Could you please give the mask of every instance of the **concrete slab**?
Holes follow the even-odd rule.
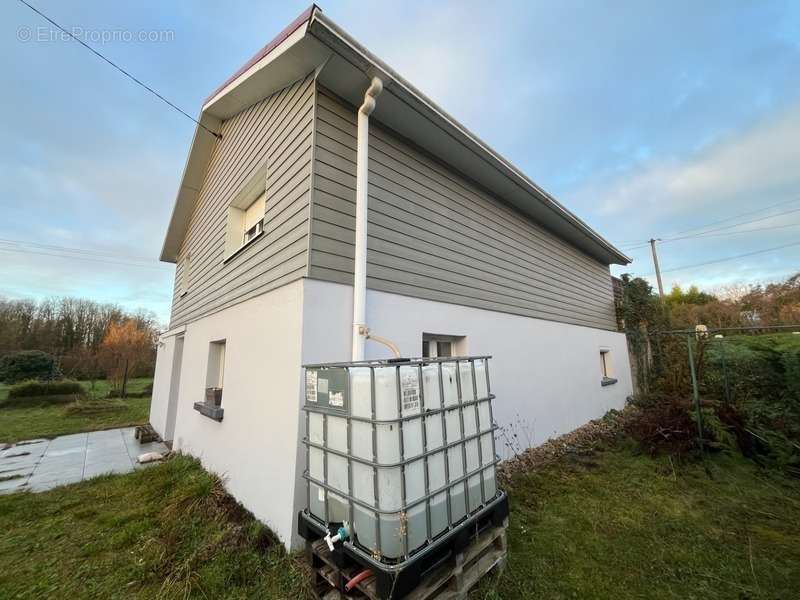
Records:
[[[34,460],[44,454],[50,442],[44,439],[44,441],[24,442],[10,447],[0,453],[0,459]]]
[[[19,491],[20,486],[24,485],[27,479],[27,475],[24,475],[18,478],[8,480],[0,481],[0,494],[9,493],[16,491]]]
[[[92,472],[96,472],[106,466],[118,469],[124,466],[133,469],[133,462],[128,457],[118,456],[114,456],[112,457],[108,457],[104,460],[99,460],[85,463],[83,470],[84,474]]]
[[[66,435],[58,437],[50,441],[51,445],[65,446],[69,445],[78,444],[85,444],[89,434],[86,432],[84,433],[79,433]]]
[[[47,463],[43,465],[30,475],[31,478],[49,479],[62,477],[67,475],[72,478],[77,477],[77,481],[81,479],[84,469],[84,464],[81,462],[70,462],[68,463],[63,463],[51,464]]]
[[[0,494],[24,490],[36,492],[110,473],[126,473],[142,466],[138,464],[137,457],[141,454],[152,451],[166,453],[169,449],[162,443],[139,444],[134,436],[134,427],[66,435],[50,440],[33,440],[20,443],[0,451],[0,477],[19,476],[0,481]]]
[[[3,480],[7,480],[14,477],[23,476],[29,476],[32,471],[32,467],[22,467],[20,468],[9,468],[0,470],[0,476]]]

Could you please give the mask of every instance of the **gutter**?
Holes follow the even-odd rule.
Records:
[[[433,125],[439,127],[481,159],[487,162],[505,174],[512,182],[523,190],[536,196],[544,206],[574,227],[577,231],[593,243],[601,246],[621,264],[631,264],[631,259],[620,251],[509,162],[494,151],[484,142],[471,133],[455,119],[438,107],[425,95],[343,30],[323,13],[318,10],[313,12],[308,27],[308,32],[323,43],[328,43],[313,32],[312,27],[316,22],[358,56],[361,69],[365,72],[371,71],[379,73],[387,87],[391,86],[393,95],[405,103],[414,108],[409,99],[422,104],[427,111],[435,116],[442,124],[429,117]],[[458,138],[447,131],[446,127],[454,129],[462,139]]]

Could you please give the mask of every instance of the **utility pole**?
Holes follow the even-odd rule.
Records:
[[[659,292],[659,296],[662,302],[664,299],[664,292],[660,269],[656,247],[656,243],[658,240],[652,238],[649,240],[651,247],[652,253],[658,287]]]

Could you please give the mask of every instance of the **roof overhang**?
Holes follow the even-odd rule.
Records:
[[[216,131],[221,123],[246,108],[316,70],[318,82],[355,106],[361,105],[364,92],[373,76],[379,76],[384,82],[384,90],[371,117],[468,176],[495,196],[511,205],[604,264],[628,264],[631,260],[435,104],[423,94],[343,31],[313,5],[209,97],[203,107],[200,120],[206,119]],[[174,263],[203,180],[196,177],[197,171],[204,175],[216,138],[198,127],[192,146],[161,256],[162,261]]]

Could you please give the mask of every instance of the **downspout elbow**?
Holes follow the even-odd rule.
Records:
[[[376,106],[376,99],[383,89],[383,83],[381,79],[377,77],[373,77],[370,86],[365,93],[364,101],[359,109],[359,113],[369,116],[374,110]]]

